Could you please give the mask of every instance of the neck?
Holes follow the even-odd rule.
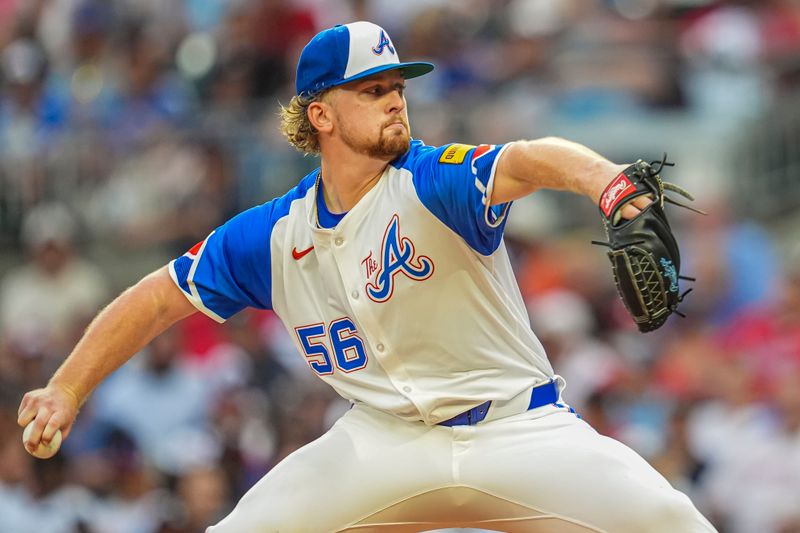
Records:
[[[326,204],[332,213],[344,213],[353,208],[357,203],[377,182],[388,165],[388,161],[350,152],[343,157],[329,154],[323,154],[321,165],[321,176],[324,184],[323,191]]]

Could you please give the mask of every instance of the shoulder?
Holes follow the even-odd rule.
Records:
[[[458,143],[449,143],[439,146],[430,146],[419,140],[413,140],[408,151],[390,164],[398,169],[403,168],[413,172],[428,165],[431,165],[435,163],[445,165],[461,165],[467,158],[468,153],[476,147],[473,145]]]
[[[314,186],[318,175],[319,169],[315,169],[300,180],[298,184],[283,195],[255,208],[264,210],[274,222],[288,215],[292,205],[296,201],[304,199]]]
[[[398,169],[405,169],[410,170],[416,166],[421,162],[430,159],[436,151],[442,149],[439,147],[426,145],[422,140],[412,140],[408,151],[390,163],[390,165]]]
[[[281,196],[275,198],[265,203],[252,207],[241,212],[230,219],[212,233],[213,241],[219,240],[230,253],[245,251],[262,250],[264,240],[270,241],[273,237],[276,226],[290,215],[294,203],[303,200],[312,188],[316,178],[316,170],[305,177],[294,187]]]

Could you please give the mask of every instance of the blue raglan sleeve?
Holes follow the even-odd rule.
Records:
[[[413,182],[418,196],[423,205],[442,222],[459,235],[476,251],[484,255],[491,255],[500,246],[510,202],[489,207],[497,163],[506,145],[484,145],[474,146],[459,144],[451,144],[436,148],[426,147],[416,150],[404,164],[413,173]]]
[[[199,310],[218,322],[222,322],[246,307],[271,309],[271,263],[270,240],[274,224],[272,202],[244,211],[215,230],[205,239],[168,264],[170,275],[186,296]]]

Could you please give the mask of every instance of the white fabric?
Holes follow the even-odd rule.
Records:
[[[452,526],[479,526],[506,531],[589,531],[615,533],[686,533],[714,531],[684,495],[670,487],[667,481],[633,451],[616,441],[600,435],[573,414],[551,405],[489,423],[451,428],[407,422],[360,404],[347,413],[326,435],[289,456],[262,479],[243,497],[234,512],[206,533],[259,533],[267,531],[415,531]],[[416,501],[428,493],[440,499],[439,505],[408,506],[405,511],[386,512],[412,499]],[[449,488],[468,489],[484,498],[456,500]],[[418,527],[401,528],[401,524],[414,524]],[[547,529],[537,527],[547,519]]]
[[[387,33],[380,27],[369,22],[361,21],[345,25],[349,29],[350,41],[348,60],[344,76],[345,79],[369,69],[389,64],[395,64],[400,62],[395,47]],[[381,34],[390,41],[391,49],[385,46],[379,55],[372,50],[380,44]]]
[[[346,399],[358,399],[408,420],[437,424],[488,400],[507,400],[535,385],[547,382],[554,373],[542,346],[530,328],[528,316],[503,244],[490,256],[480,256],[433,215],[418,199],[409,170],[389,166],[381,179],[333,230],[316,228],[315,188],[293,203],[289,214],[276,224],[272,236],[273,308],[285,324],[296,327],[308,324],[328,324],[344,316],[354,318],[370,359],[379,362],[352,373],[337,370],[321,377]],[[399,236],[412,242],[415,257],[426,256],[434,263],[434,272],[428,280],[413,280],[399,272],[394,278],[395,289],[389,303],[372,302],[364,287],[376,278],[374,273],[368,277],[363,262],[370,256],[380,263],[385,228],[396,214],[399,218]],[[300,260],[305,268],[296,269],[291,254],[279,250],[306,249],[313,244],[314,250]],[[436,354],[436,359],[405,356],[419,352]],[[305,352],[295,334],[299,353]],[[345,301],[349,306],[325,305]],[[437,323],[436,332],[425,328]],[[319,295],[330,295],[318,303]]]
[[[205,314],[214,320],[219,323],[223,323],[225,320],[212,310],[205,306],[195,286],[194,280],[194,276],[198,263],[194,262],[192,265],[187,279],[187,283],[191,294],[185,295],[193,305]],[[168,267],[169,274],[174,282],[179,285],[178,277],[175,271],[174,262],[171,262]],[[197,256],[201,256],[208,239],[205,239],[197,252]]]

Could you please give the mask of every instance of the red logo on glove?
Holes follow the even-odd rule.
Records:
[[[636,190],[634,185],[624,174],[620,174],[608,185],[602,194],[600,200],[600,208],[606,217],[610,217],[612,212],[621,201],[625,199],[628,195]]]

